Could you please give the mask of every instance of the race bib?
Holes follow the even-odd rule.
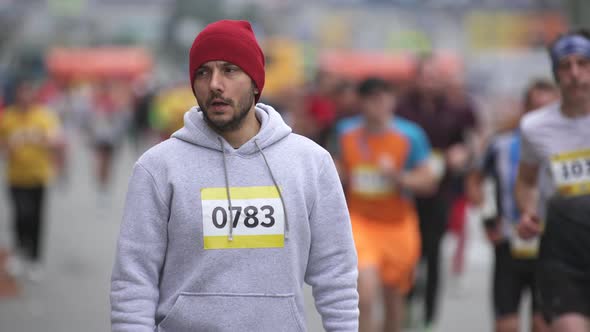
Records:
[[[528,259],[537,257],[539,249],[540,239],[539,237],[533,237],[535,238],[525,240],[518,236],[517,232],[516,227],[514,227],[510,241],[510,245],[512,257],[517,258],[524,259]]]
[[[586,150],[579,150],[555,155],[551,157],[551,167],[554,180],[558,192],[564,196],[575,196],[579,195],[590,194],[590,149]]]
[[[232,206],[230,211],[225,187],[211,188],[205,188],[201,189],[202,207],[203,237],[204,249],[260,248],[277,248],[284,247],[284,237],[285,219],[283,207],[277,188],[273,186],[261,186],[257,187],[230,187],[230,193]],[[233,241],[228,239],[230,223],[233,228]]]
[[[351,190],[356,194],[362,196],[370,196],[368,197],[389,195],[395,192],[391,182],[374,166],[370,165],[362,165],[352,169],[351,180]]]

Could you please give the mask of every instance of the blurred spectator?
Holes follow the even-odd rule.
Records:
[[[334,155],[338,153],[338,138],[342,133],[343,129],[350,123],[350,120],[357,121],[360,114],[360,99],[358,93],[358,84],[352,80],[344,79],[338,83],[333,93],[336,113],[336,119],[329,129],[324,144],[325,148]]]
[[[316,75],[315,82],[306,98],[305,105],[313,123],[309,123],[313,128],[308,137],[310,137],[321,145],[324,145],[330,127],[334,122],[336,118],[336,106],[333,97],[333,93],[337,84],[339,79],[335,74],[319,70]]]
[[[426,261],[426,284],[424,324],[428,327],[435,322],[439,287],[440,242],[448,224],[448,217],[452,203],[460,194],[462,190],[462,174],[470,159],[470,151],[468,139],[470,132],[477,128],[476,118],[473,106],[467,99],[457,100],[445,94],[446,86],[440,71],[433,58],[425,57],[419,61],[415,86],[409,90],[406,96],[400,103],[397,111],[399,115],[417,123],[424,129],[434,150],[433,162],[442,180],[438,191],[434,194],[419,196],[416,201],[420,222],[423,256]]]
[[[174,132],[183,127],[183,119],[186,112],[196,105],[196,101],[192,90],[184,84],[178,84],[166,89],[162,89],[154,98],[150,111],[150,123],[153,129],[157,131],[161,140],[167,140]]]
[[[113,160],[116,149],[123,143],[123,139],[128,129],[130,114],[130,99],[129,91],[122,82],[117,82],[113,80],[107,80],[99,83],[97,90],[93,98],[93,107],[92,111],[88,113],[85,126],[88,128],[88,132],[92,147],[95,151],[96,163],[96,172],[99,195],[102,204],[106,198],[106,193],[110,179]]]
[[[31,82],[25,80],[15,83],[15,102],[7,108],[0,121],[0,148],[7,160],[6,174],[13,206],[14,248],[13,254],[7,262],[7,271],[16,277],[24,273],[32,280],[38,280],[41,276],[42,245],[43,230],[44,226],[43,210],[47,188],[55,174],[53,159],[54,152],[61,144],[61,130],[59,120],[51,111],[35,102],[36,91]]]
[[[518,129],[521,118],[526,113],[537,109],[549,104],[559,98],[559,91],[556,91],[555,85],[549,79],[535,79],[525,90],[525,94],[522,106],[524,109],[524,113],[520,111],[516,112],[513,116],[509,117],[505,122],[499,123],[495,130],[497,134],[512,132],[517,129]]]
[[[317,137],[318,132],[316,123],[313,117],[309,112],[305,102],[306,98],[304,88],[294,88],[283,94],[281,100],[281,114],[285,119],[286,123],[293,129],[293,132],[310,138]]]
[[[454,147],[449,166],[456,165],[454,171],[451,175],[454,179],[454,193],[451,204],[447,229],[455,236],[457,245],[454,252],[452,259],[451,271],[454,278],[461,278],[464,268],[465,252],[467,237],[466,226],[468,209],[477,207],[467,199],[468,193],[472,188],[470,187],[471,179],[464,176],[466,172],[466,168],[471,164],[484,148],[484,141],[479,124],[464,131],[464,140],[466,149]],[[444,89],[449,108],[456,111],[465,123],[477,123],[475,115],[474,105],[466,90],[465,83],[460,74],[452,74],[444,79]],[[460,286],[456,281],[456,286]]]
[[[157,93],[156,83],[153,81],[153,77],[150,75],[144,75],[137,79],[133,87],[133,117],[131,135],[135,148],[137,152],[143,152],[141,147],[149,138],[149,134],[151,133],[150,120],[150,113],[153,108],[155,97]]]
[[[346,118],[356,115],[360,113],[359,106],[359,97],[357,91],[357,83],[349,79],[343,79],[337,82],[332,94],[333,104],[334,102],[335,117],[334,122]]]
[[[515,332],[519,330],[519,310],[523,292],[528,289],[532,297],[532,330],[536,332],[548,331],[539,310],[539,299],[536,293],[535,273],[537,258],[537,249],[526,244],[518,238],[515,228],[518,223],[520,215],[514,195],[516,175],[518,170],[519,159],[519,149],[521,138],[520,131],[515,124],[511,131],[501,132],[493,138],[484,156],[481,168],[474,176],[478,179],[481,188],[483,177],[489,177],[495,183],[495,214],[487,216],[483,219],[487,237],[494,248],[494,256],[493,281],[492,285],[495,323],[495,330],[499,332]],[[558,99],[559,95],[558,91],[554,84],[547,80],[535,80],[526,89],[524,95],[524,112],[519,112],[518,119],[527,113],[538,109],[554,102]],[[479,192],[478,197],[484,196]]]

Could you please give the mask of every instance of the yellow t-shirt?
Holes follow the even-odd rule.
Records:
[[[47,184],[55,175],[52,149],[46,144],[48,139],[56,137],[60,130],[59,120],[51,111],[41,106],[34,106],[29,112],[21,112],[13,106],[7,108],[0,119],[0,142],[14,147],[11,152],[7,152],[7,180],[10,185],[22,187],[30,187]]]
[[[167,137],[183,127],[184,123],[184,114],[192,107],[196,105],[194,94],[190,88],[182,87],[176,87],[164,91],[156,97],[153,111],[157,114],[154,114],[157,121],[153,125],[158,129]]]

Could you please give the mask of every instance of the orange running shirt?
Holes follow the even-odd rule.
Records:
[[[377,134],[368,134],[363,127],[359,126],[342,134],[340,138],[340,160],[346,175],[347,190],[347,200],[351,214],[357,214],[369,220],[378,222],[389,223],[403,222],[407,220],[411,220],[415,213],[411,197],[394,186],[380,171],[380,165],[388,164],[400,171],[404,170],[408,160],[411,148],[409,140],[402,134],[393,129]]]

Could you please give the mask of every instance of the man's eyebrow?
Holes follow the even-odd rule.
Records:
[[[220,61],[220,62],[212,64],[210,63],[204,63],[197,68],[196,67],[195,72],[205,69],[210,69],[215,67],[222,68],[226,68],[231,67],[240,68],[239,66],[230,62],[224,61]]]

